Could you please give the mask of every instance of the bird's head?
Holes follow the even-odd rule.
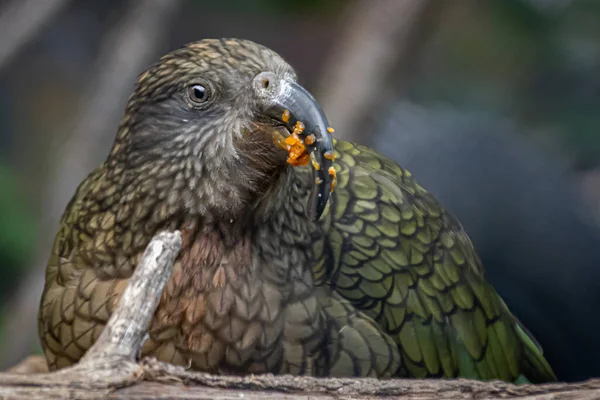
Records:
[[[327,172],[331,163],[324,154],[333,149],[325,115],[316,101],[297,81],[295,71],[274,51],[247,40],[229,39],[218,40],[210,39],[193,43],[167,54],[156,64],[140,75],[130,100],[110,157],[124,167],[139,185],[148,185],[148,181],[161,190],[155,195],[165,197],[169,202],[183,201],[186,208],[202,213],[216,212],[230,215],[246,211],[283,176],[282,172],[292,168],[285,162],[288,154],[274,139],[275,131],[289,135],[298,120],[305,125],[304,136],[313,134],[317,141],[307,147],[322,166],[315,174],[314,187],[305,212],[311,219],[318,219],[327,203],[331,178]]]

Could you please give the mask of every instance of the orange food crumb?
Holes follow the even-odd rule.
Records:
[[[291,134],[285,139],[279,132],[275,132],[273,137],[276,144],[285,149],[288,153],[287,162],[293,166],[306,166],[310,162],[315,170],[320,170],[322,165],[318,162],[314,153],[308,153],[306,145],[311,145],[316,142],[316,138],[314,134],[310,134],[304,140],[299,136],[305,131],[305,126],[302,122],[297,121]],[[334,159],[332,152],[327,152],[324,156],[330,160]],[[281,118],[284,120],[289,117],[289,111],[285,110]]]
[[[324,157],[329,160],[333,162],[333,160],[334,162],[336,157],[334,152],[332,151],[328,151],[324,153]]]
[[[333,133],[335,132],[334,128],[330,127],[327,127],[327,132],[329,133]]]
[[[306,146],[300,137],[296,134],[294,129],[294,131],[291,135],[284,139],[283,143],[279,142],[280,145],[288,151],[288,156],[287,161],[290,165],[295,166],[303,166],[307,165],[310,160],[310,157],[306,150]]]
[[[319,185],[320,184],[323,182],[321,178],[317,177],[315,179],[315,184]]]
[[[309,162],[310,158],[308,154],[307,153],[303,153],[298,159],[297,158],[294,162],[288,158],[288,163],[293,166],[306,166]]]
[[[298,135],[303,133],[305,129],[305,125],[300,121],[297,121],[293,131],[293,133]]]
[[[337,177],[337,174],[335,169],[332,165],[328,170],[328,172],[332,177],[331,185],[330,188],[330,192],[333,192],[335,189]]]
[[[317,160],[315,155],[314,152],[312,153],[310,153],[310,160],[314,169],[318,171],[319,170],[321,169],[321,165],[320,164]]]
[[[285,110],[282,115],[282,117],[281,117],[283,122],[286,123],[288,122],[290,118],[290,114],[289,110]]]

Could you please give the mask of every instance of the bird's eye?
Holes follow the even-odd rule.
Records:
[[[188,96],[190,100],[193,104],[203,104],[208,100],[209,96],[209,92],[206,87],[198,84],[188,86]]]

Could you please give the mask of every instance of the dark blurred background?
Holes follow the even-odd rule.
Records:
[[[164,53],[186,43],[208,37],[244,37],[275,49],[297,69],[301,81],[321,102],[338,137],[373,146],[408,169],[460,219],[476,245],[491,280],[514,313],[539,339],[560,379],[577,380],[600,375],[599,307],[600,301],[600,0],[150,0],[138,1],[0,0],[0,309],[0,368],[11,365],[38,349],[36,317],[45,264],[60,215],[79,182],[105,158],[135,76]]]

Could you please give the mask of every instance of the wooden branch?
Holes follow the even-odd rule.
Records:
[[[88,399],[106,396],[112,399],[245,399],[250,400],[265,399],[312,400],[355,399],[394,399],[400,397],[407,400],[462,399],[525,399],[529,400],[572,399],[598,399],[600,395],[600,379],[574,384],[516,385],[500,382],[485,382],[466,380],[417,380],[401,379],[389,380],[340,378],[320,378],[266,375],[241,377],[220,376],[188,371],[181,367],[159,362],[153,359],[145,359],[139,364],[129,361],[97,359],[92,364],[100,370],[90,369],[77,370],[78,366],[50,374],[30,375],[0,374],[0,396],[10,396],[15,399],[30,398],[64,398],[66,393],[75,398]]]
[[[393,380],[320,378],[266,375],[238,377],[213,375],[189,371],[185,368],[147,359],[138,364],[136,360],[146,335],[146,329],[157,307],[162,291],[170,276],[173,263],[181,246],[181,233],[160,233],[149,244],[118,305],[102,334],[77,365],[52,373],[30,374],[0,373],[0,398],[24,399],[29,398],[60,399],[66,398],[91,399],[103,398],[120,399],[250,399],[326,400],[343,399],[389,399],[401,397],[407,399],[489,399],[512,398],[545,400],[554,399],[596,399],[600,392],[600,379],[577,384],[515,385],[499,382],[484,382],[464,380],[417,380],[399,379]]]

